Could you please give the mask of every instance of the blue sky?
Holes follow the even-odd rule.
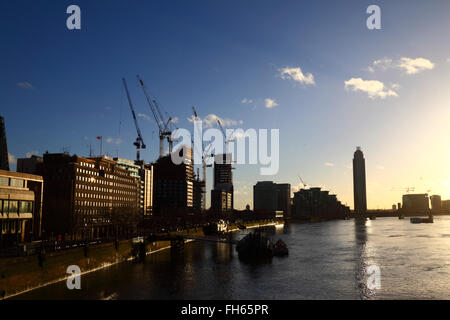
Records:
[[[252,203],[252,185],[262,179],[299,185],[297,174],[308,184],[327,187],[348,205],[353,206],[352,191],[351,161],[355,147],[361,145],[366,156],[369,208],[386,207],[400,200],[401,192],[391,192],[392,187],[414,187],[419,191],[441,194],[450,199],[450,180],[448,139],[450,48],[449,41],[450,1],[122,1],[7,1],[0,2],[0,38],[2,42],[0,53],[0,114],[5,117],[9,152],[14,158],[26,157],[27,153],[60,152],[65,148],[78,155],[88,155],[90,142],[97,153],[99,148],[96,136],[104,136],[103,150],[110,155],[133,159],[136,152],[132,144],[136,134],[120,78],[126,77],[137,113],[150,116],[150,111],[135,80],[136,73],[141,75],[151,93],[157,97],[168,114],[178,119],[177,126],[190,129],[191,105],[195,106],[200,116],[215,115],[228,120],[230,127],[280,129],[280,172],[274,177],[259,176],[259,166],[235,165],[236,203],[239,208]],[[158,151],[157,129],[154,122],[142,116],[138,119],[148,148],[141,153],[146,161],[155,161]],[[382,30],[367,30],[365,10],[372,3],[381,7]],[[81,7],[81,30],[68,30],[66,8],[73,3]],[[303,76],[313,75],[314,85],[281,75],[282,68],[300,69]],[[266,108],[266,98],[275,101],[278,106]],[[344,82],[360,78],[371,83]],[[380,83],[385,85],[380,92],[373,88]],[[417,68],[408,73],[408,62]]]

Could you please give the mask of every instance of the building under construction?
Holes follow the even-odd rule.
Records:
[[[194,200],[194,194],[198,194],[198,189],[201,184],[194,180],[193,151],[191,147],[186,145],[174,152],[179,152],[179,156],[185,160],[179,164],[175,164],[172,160],[171,155],[160,157],[154,165],[155,170],[154,177],[154,211],[156,216],[180,216],[192,214],[201,208],[201,203],[198,198]],[[194,191],[194,185],[196,190]]]
[[[214,163],[214,184],[213,189],[211,192],[211,211],[214,213],[219,213],[232,212],[234,207],[234,198],[233,196],[234,192],[232,174],[232,154],[228,153],[229,154],[220,154],[215,156]]]

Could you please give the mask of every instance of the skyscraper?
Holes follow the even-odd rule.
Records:
[[[216,211],[222,212],[223,211],[232,211],[234,207],[234,198],[233,193],[234,190],[232,178],[232,154],[220,154],[215,156],[214,167],[214,182],[213,189],[211,193],[211,208]]]
[[[366,188],[365,162],[364,156],[362,151],[360,147],[358,147],[354,154],[353,163],[353,175],[354,197],[354,207],[355,213],[359,214],[363,214],[367,211]]]
[[[0,169],[9,171],[8,151],[7,146],[6,134],[4,122],[4,118],[0,115]]]

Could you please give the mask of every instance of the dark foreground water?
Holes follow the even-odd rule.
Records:
[[[281,238],[288,244],[290,255],[285,258],[274,258],[271,263],[257,264],[245,264],[238,259],[234,246],[223,244],[197,241],[187,244],[183,251],[167,250],[148,256],[145,264],[126,262],[82,276],[81,290],[68,290],[65,281],[20,295],[14,299],[450,299],[450,217],[437,217],[434,224],[411,224],[409,219],[385,218],[365,222],[347,221],[335,221],[311,224],[291,224],[281,228],[269,228],[268,232],[273,234],[274,240]],[[381,271],[380,280],[381,288],[370,290],[366,284],[369,276],[365,270],[370,265],[378,265]],[[241,238],[246,232],[233,234],[235,238]]]

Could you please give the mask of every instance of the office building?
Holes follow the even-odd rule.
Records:
[[[234,191],[232,175],[232,153],[226,154],[220,154],[215,156],[214,161],[214,180],[213,189],[211,192],[211,210],[216,210],[217,214],[224,210],[229,211],[233,211],[234,205]],[[224,199],[227,199],[225,207],[223,204]],[[228,204],[228,199],[231,199],[230,207]]]
[[[113,238],[117,236],[126,235],[135,232],[141,215],[139,206],[140,200],[140,179],[121,167],[111,158],[105,156],[101,157],[84,158],[76,155],[46,153],[43,157],[43,162],[39,169],[43,176],[46,189],[44,196],[43,224],[48,237],[56,237],[64,239],[76,239]]]
[[[261,213],[271,213],[282,212],[282,215],[286,217],[290,216],[291,212],[291,197],[290,199],[291,188],[290,184],[278,184],[271,181],[259,181],[253,188],[253,197],[254,211]]]
[[[148,218],[152,215],[153,201],[153,164],[144,164],[142,161],[138,162],[116,157],[112,160],[116,161],[119,166],[129,172],[130,176],[134,177],[140,180],[140,185],[139,208],[140,208],[144,218]]]
[[[184,146],[178,150],[180,157],[184,157],[184,161],[179,164],[175,164],[172,160],[170,155],[161,157],[157,161],[154,166],[155,170],[154,177],[154,211],[157,216],[178,216],[193,213],[194,201],[194,176],[192,147]]]
[[[25,173],[36,174],[38,170],[39,165],[43,163],[43,158],[35,155],[33,155],[29,158],[21,158],[17,159],[17,166],[16,171],[19,172]]]
[[[430,197],[431,203],[431,210],[435,212],[439,212],[442,211],[442,203],[441,196],[439,195],[433,195]]]
[[[232,193],[228,191],[222,190],[213,190],[215,189],[211,190],[211,211],[215,213],[227,213],[232,212]]]
[[[443,200],[442,203],[442,211],[446,213],[450,213],[450,200]]]
[[[20,242],[36,240],[40,239],[41,235],[42,213],[42,206],[44,185],[42,176],[29,174],[0,170],[0,247],[7,247]]]
[[[355,213],[359,214],[363,214],[367,212],[366,186],[365,160],[363,153],[360,147],[358,147],[354,154],[353,163],[353,178],[354,200],[354,209]]]
[[[407,194],[402,196],[402,210],[407,212],[418,213],[427,213],[429,210],[429,198],[428,194]]]
[[[321,190],[320,186],[315,188],[301,189],[297,192],[294,193],[293,204],[292,217],[299,219],[340,219],[349,215],[350,211],[349,207],[341,203],[334,194],[329,194],[329,191]]]
[[[8,171],[9,169],[9,165],[8,152],[6,134],[4,119],[1,115],[0,117],[0,170],[4,170]]]

